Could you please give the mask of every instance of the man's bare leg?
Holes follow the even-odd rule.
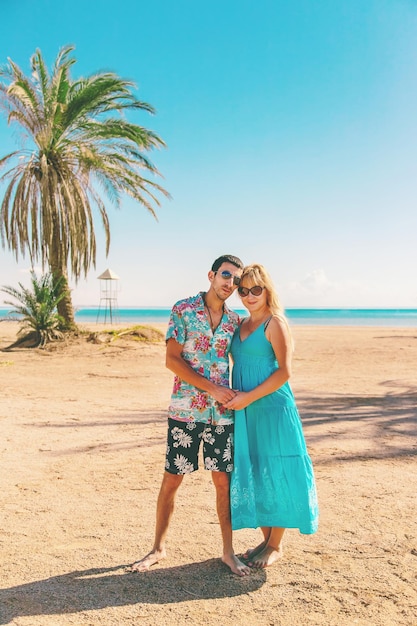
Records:
[[[182,475],[176,475],[165,472],[163,478],[158,498],[156,515],[155,536],[154,544],[152,550],[144,557],[131,566],[130,570],[134,572],[142,572],[146,571],[153,565],[157,563],[166,556],[166,552],[165,545],[167,532],[174,509],[175,496],[184,476]]]
[[[250,568],[245,564],[234,554],[232,542],[232,532],[230,514],[229,475],[225,472],[218,472],[212,471],[213,482],[216,489],[216,505],[221,531],[223,543],[223,551],[222,560],[231,570],[235,575],[244,576],[250,574]]]

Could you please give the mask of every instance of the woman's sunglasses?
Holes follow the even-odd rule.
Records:
[[[255,296],[259,296],[261,295],[264,288],[264,287],[259,286],[257,285],[250,288],[248,288],[240,286],[238,288],[238,292],[241,297],[247,297],[249,293],[250,293]]]

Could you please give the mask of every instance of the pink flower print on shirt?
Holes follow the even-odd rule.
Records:
[[[217,410],[220,415],[224,415],[226,412],[230,412],[230,410],[225,408],[224,406],[220,404],[216,401],[216,406]]]
[[[180,314],[189,309],[189,305],[187,301],[184,300],[184,301],[177,303],[175,307],[174,307],[179,314]]]
[[[172,333],[171,337],[175,340],[177,341],[178,339],[178,334],[179,336],[178,329],[174,328],[172,332]]]
[[[215,348],[217,356],[220,358],[222,358],[226,356],[228,346],[228,342],[226,338],[222,338],[218,340],[217,340],[215,344]]]
[[[221,371],[219,370],[218,366],[219,365],[215,362],[211,364],[210,375],[210,379],[217,384],[224,386],[228,386],[228,382],[225,378]]]
[[[194,344],[194,349],[197,351],[202,351],[200,352],[207,353],[210,349],[210,338],[202,334],[195,339]]]
[[[200,411],[204,411],[208,406],[207,394],[203,393],[198,393],[192,398],[191,403],[191,408],[196,409]]]
[[[236,327],[233,323],[229,322],[226,322],[222,324],[222,330],[227,333],[231,333],[233,335],[234,332]]]
[[[173,388],[173,393],[177,393],[181,387],[181,379],[177,376],[175,374]]]

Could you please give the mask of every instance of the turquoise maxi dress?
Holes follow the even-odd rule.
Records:
[[[254,402],[244,409],[235,412],[234,457],[234,468],[231,478],[231,514],[233,530],[244,528],[271,527],[298,528],[302,534],[313,534],[318,528],[318,506],[314,475],[311,461],[307,451],[301,423],[291,388],[288,382],[276,391]],[[234,364],[232,374],[233,389],[249,391],[260,384],[279,368],[272,346],[265,336],[265,328],[262,324],[244,340],[240,339],[240,328],[235,333],[231,348]]]

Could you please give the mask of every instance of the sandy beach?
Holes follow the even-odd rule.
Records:
[[[318,534],[306,537],[291,529],[284,538],[284,557],[278,564],[242,579],[230,573],[219,559],[221,544],[210,473],[201,469],[183,480],[169,536],[168,558],[144,574],[129,574],[126,567],[149,550],[153,540],[155,506],[164,463],[166,416],[173,376],[164,366],[164,342],[146,343],[124,337],[110,342],[78,340],[46,350],[3,350],[16,339],[17,323],[0,322],[0,497],[2,516],[0,536],[1,559],[0,624],[31,626],[209,625],[334,625],[391,626],[417,624],[417,438],[417,329],[293,326],[296,348],[292,381],[317,479],[321,518]],[[244,530],[235,533],[235,549],[239,553],[258,542],[260,531]]]

